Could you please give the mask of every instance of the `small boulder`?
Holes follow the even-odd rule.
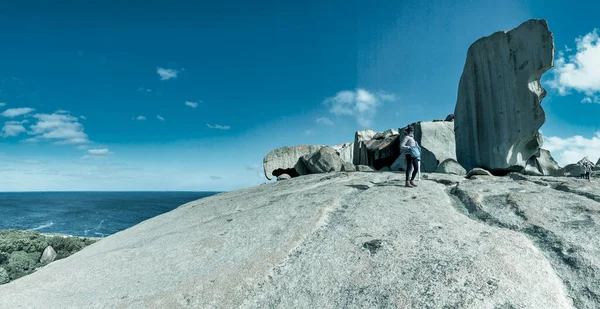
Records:
[[[390,171],[390,168],[386,166],[380,169],[378,170],[381,172]]]
[[[312,154],[306,155],[302,157],[302,160],[311,173],[320,173],[337,172],[341,171],[342,166],[343,162],[339,155],[333,147],[326,146],[322,148],[318,151]]]
[[[440,163],[436,169],[435,173],[453,174],[463,176],[465,176],[467,173],[466,169],[459,164],[455,159],[449,158]]]
[[[45,264],[51,263],[52,262],[56,259],[57,255],[57,254],[52,246],[49,246],[45,248],[40,259],[40,263]]]
[[[280,174],[282,175],[277,176],[277,181],[287,180],[293,178],[290,175],[286,174]]]
[[[342,166],[341,171],[348,172],[354,172],[356,171],[356,167],[352,163],[348,162],[343,162]]]
[[[482,168],[473,168],[471,171],[470,170],[466,176],[466,178],[471,178],[471,176],[479,175],[484,176],[493,176],[490,172]]]
[[[364,165],[357,165],[356,167],[356,171],[361,172],[375,172],[375,168],[374,170],[372,167]]]

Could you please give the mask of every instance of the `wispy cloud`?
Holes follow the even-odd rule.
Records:
[[[23,124],[29,122],[26,120],[22,120],[24,121],[9,121],[5,123],[2,129],[3,134],[1,135],[4,137],[18,136],[20,134],[27,131]]]
[[[337,116],[353,116],[361,127],[369,127],[371,124],[376,114],[377,109],[381,104],[383,102],[397,100],[395,95],[383,92],[373,93],[360,88],[355,91],[346,90],[338,92],[335,96],[327,98],[323,101],[325,105],[329,106],[331,113]]]
[[[555,62],[555,66],[553,70],[553,78],[548,83],[550,87],[558,90],[559,95],[563,96],[568,94],[572,91],[583,93],[585,96],[582,103],[600,103],[600,99],[598,95],[600,92],[600,38],[598,34],[598,29],[594,29],[593,31],[581,37],[576,38],[576,48],[575,53],[567,56],[566,53],[572,52],[567,46],[564,51],[560,51]]]
[[[139,86],[138,91],[143,92],[152,92],[152,90],[147,88],[141,87],[140,88]],[[159,74],[160,76],[160,73]]]
[[[197,102],[187,101],[186,100],[185,105],[186,105],[190,107],[195,108],[199,105],[198,104]]]
[[[326,117],[321,117],[316,119],[316,123],[319,124],[330,125],[330,126],[334,125],[334,122],[330,119]]]
[[[566,138],[552,137],[544,137],[543,148],[549,150],[556,161],[562,166],[577,162],[586,156],[595,163],[596,163],[600,155],[600,132],[598,132],[590,138],[586,138],[582,136],[575,136]]]
[[[227,125],[225,126],[217,124],[213,125],[207,124],[208,127],[212,129],[229,130],[231,127]]]
[[[310,130],[305,130],[304,134],[305,132],[305,136],[306,135],[310,136],[314,134],[314,131]]]
[[[67,114],[71,113],[69,111],[60,109],[60,110],[55,111],[55,114]]]
[[[8,103],[2,102],[0,102],[0,107],[6,106],[7,104]]]
[[[89,142],[87,134],[84,133],[84,128],[82,124],[78,122],[78,118],[69,115],[53,113],[54,114],[36,114],[32,116],[37,119],[37,123],[31,126],[31,131],[27,133],[35,136],[26,141],[33,142],[43,140],[51,140],[55,141],[55,144],[83,144]]]
[[[108,148],[100,148],[96,149],[89,149],[88,152],[91,155],[106,155],[110,154],[110,152]]]
[[[167,69],[160,67],[158,67],[157,70],[157,74],[159,75],[161,80],[167,80],[171,79],[176,78],[179,72],[178,70],[171,69]]]
[[[142,115],[139,116],[135,119],[140,120],[146,120],[146,117]]]
[[[156,116],[158,120],[159,119],[161,121],[165,121],[165,120],[162,116],[158,115]]]
[[[36,109],[26,107],[24,108],[13,108],[5,110],[1,115],[5,117],[7,117],[11,118],[23,115],[28,114],[35,110]]]
[[[88,119],[84,116],[82,115],[81,115],[80,118],[84,120]]]

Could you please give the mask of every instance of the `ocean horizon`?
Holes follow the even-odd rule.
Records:
[[[221,191],[21,191],[23,192],[0,192],[0,223],[0,230],[30,230],[42,233],[55,233],[86,237],[105,237],[133,226],[141,222],[172,210],[186,203],[221,193]]]

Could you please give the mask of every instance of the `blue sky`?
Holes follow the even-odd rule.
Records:
[[[596,30],[600,25],[596,15],[600,3],[581,1],[576,4],[554,1],[454,1],[378,1],[376,6],[365,1],[300,1],[290,2],[168,1],[150,3],[141,1],[42,1],[0,2],[0,28],[4,30],[0,56],[0,191],[60,190],[230,190],[264,183],[261,160],[269,150],[286,145],[311,144],[336,144],[352,141],[355,130],[398,128],[414,121],[440,119],[453,112],[467,49],[472,42],[495,31],[511,29],[530,18],[546,18],[555,37],[556,67],[541,79],[549,93],[543,103],[548,119],[542,128],[547,147],[561,164],[571,163],[586,155],[595,162],[600,155],[600,48]]]

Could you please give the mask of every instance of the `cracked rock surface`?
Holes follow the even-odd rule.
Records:
[[[106,238],[65,259],[54,262],[32,274],[0,287],[0,308],[491,308],[597,308],[600,304],[598,297],[598,202],[579,194],[558,190],[559,186],[575,187],[580,181],[537,177],[489,177],[471,180],[456,175],[424,174],[418,188],[404,188],[404,175],[400,173],[368,173],[354,172],[310,175],[217,195],[190,203]],[[596,184],[580,182],[588,187]]]

